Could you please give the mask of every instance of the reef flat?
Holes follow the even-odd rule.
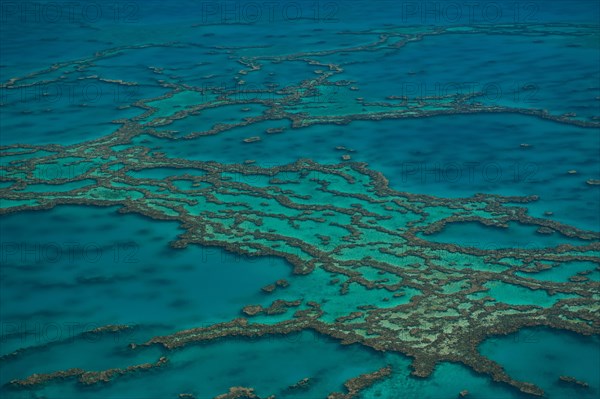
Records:
[[[171,243],[177,249],[192,244],[218,246],[251,256],[281,256],[291,263],[296,274],[323,273],[323,285],[332,285],[340,297],[340,308],[323,311],[321,304],[328,298],[298,298],[295,307],[303,307],[289,315],[290,320],[273,324],[253,323],[251,318],[151,339],[147,344],[161,344],[170,349],[205,340],[242,335],[252,337],[311,329],[340,339],[345,344],[358,342],[382,351],[398,351],[414,357],[413,374],[426,378],[439,361],[460,362],[529,393],[542,394],[540,388],[511,379],[498,365],[478,355],[477,346],[490,335],[507,334],[526,326],[548,326],[588,335],[599,333],[597,281],[572,281],[565,283],[543,283],[516,273],[533,273],[574,261],[600,262],[598,234],[527,215],[524,208],[506,205],[536,200],[532,198],[518,198],[482,195],[464,199],[445,199],[392,191],[385,177],[359,163],[320,165],[305,159],[290,165],[266,169],[251,165],[230,165],[150,156],[142,146],[118,151],[111,150],[112,140],[102,146],[96,143],[68,148],[43,147],[53,154],[13,161],[3,180],[13,182],[11,188],[2,189],[3,198],[19,205],[3,208],[2,213],[47,209],[61,204],[97,206],[121,205],[120,213],[136,212],[154,219],[178,221],[186,231]],[[486,250],[427,241],[426,236],[442,230],[449,223],[475,222],[507,229],[510,221],[582,240],[582,245],[565,244],[555,248]],[[485,283],[495,281],[556,297],[548,307],[503,303],[490,296],[473,297],[488,290]],[[53,163],[86,171],[70,179],[46,181],[35,177],[40,166]],[[161,179],[133,177],[131,173],[172,167],[174,175]],[[359,286],[380,294],[380,305],[367,302],[354,308],[347,306],[363,299]],[[54,189],[73,182],[85,182],[84,186],[64,191]],[[48,186],[44,192],[27,190],[30,184]],[[398,298],[408,303],[393,305]]]

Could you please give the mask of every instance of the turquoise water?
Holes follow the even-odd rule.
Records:
[[[481,347],[481,352],[492,359],[500,362],[505,365],[506,370],[517,378],[535,382],[545,389],[549,398],[564,398],[568,397],[591,398],[596,397],[600,386],[600,377],[597,372],[599,366],[600,357],[598,337],[582,337],[566,332],[559,332],[546,329],[526,329],[509,336],[489,339]],[[562,375],[567,375],[588,383],[590,388],[581,388],[559,382],[558,378]],[[547,352],[548,347],[554,348],[551,354]],[[534,366],[525,367],[527,363]]]
[[[564,244],[577,245],[584,245],[585,241],[565,236],[557,232],[555,232],[549,235],[537,233],[537,227],[524,225],[517,223],[509,223],[506,228],[491,226],[486,226],[480,223],[473,222],[447,224],[442,231],[422,237],[432,241],[444,243],[456,243],[460,245],[474,247],[479,249],[490,250],[508,248],[537,249],[548,247],[552,247]]]
[[[494,283],[487,283],[484,285],[489,291],[473,294],[471,297],[475,299],[481,299],[488,296],[492,297],[493,300],[506,303],[510,305],[532,305],[544,307],[548,307],[563,299],[576,298],[576,295],[564,294],[559,293],[552,295],[548,295],[548,293],[540,290],[534,291],[527,288],[495,281]]]
[[[412,378],[407,376],[411,360],[398,356],[391,355],[387,360],[399,370],[397,378],[380,383],[367,390],[363,397],[371,399],[386,397],[420,397],[434,399],[458,396],[461,391],[465,390],[469,391],[469,396],[483,398],[506,399],[524,398],[524,395],[505,389],[457,364],[449,363],[440,364],[432,376],[427,380]]]
[[[582,272],[590,272],[590,274],[586,274],[587,277],[597,282],[600,278],[599,271],[597,265],[591,262],[570,262],[557,267],[534,273],[517,272],[518,275],[525,277],[532,277],[539,280],[562,282],[566,282],[570,278]]]
[[[202,398],[214,397],[234,386],[254,386],[258,395],[276,394],[291,398],[324,397],[330,392],[342,389],[343,382],[356,375],[369,371],[372,366],[384,365],[385,361],[380,354],[367,351],[356,346],[341,347],[331,340],[307,332],[299,335],[257,341],[238,339],[227,340],[194,347],[189,350],[173,354],[168,369],[160,373],[160,384],[155,384],[147,379],[120,379],[108,389],[82,388],[73,383],[50,385],[39,390],[35,394],[68,398],[86,397],[101,398],[109,396],[140,398],[170,397],[174,393],[193,393]],[[56,364],[65,363],[70,366],[105,367],[108,362],[113,365],[128,365],[132,363],[131,359],[121,351],[114,341],[110,340],[107,344],[114,352],[109,358],[93,361],[93,352],[89,351],[90,346],[101,354],[105,342],[96,342],[92,345],[84,343],[71,345],[74,352],[86,350],[90,356],[87,361],[65,360],[64,353],[53,350],[42,354],[44,360]],[[308,390],[293,391],[287,388],[306,377],[314,379]],[[141,357],[153,361],[160,355],[155,349]],[[27,394],[10,392],[12,398],[28,397]],[[20,365],[16,363],[14,371],[18,372]],[[43,371],[45,367],[36,367],[37,371]],[[70,357],[77,358],[77,352]]]
[[[494,360],[500,361],[511,375],[524,380],[535,381],[546,390],[548,398],[568,398],[572,397],[587,398],[596,397],[600,381],[597,371],[600,357],[597,337],[580,337],[569,333],[543,329],[525,329],[517,333],[505,337],[491,338],[481,346],[482,353]],[[459,391],[468,390],[471,397],[500,399],[511,398],[525,398],[530,396],[511,391],[488,380],[458,364],[450,363],[440,364],[430,379],[426,380],[407,377],[406,373],[410,364],[410,359],[395,355],[386,356],[386,360],[400,370],[398,378],[377,384],[365,392],[364,398],[399,397],[420,397],[433,399],[458,396]],[[584,389],[562,384],[557,379],[562,375],[568,375],[587,382],[591,388]],[[549,347],[555,348],[552,354],[547,353]]]
[[[341,161],[342,151],[336,151],[334,147],[343,146],[353,149],[352,160],[365,162],[385,174],[393,188],[403,191],[430,194],[443,197],[466,197],[479,193],[492,192],[504,195],[538,195],[540,200],[526,205],[533,216],[544,217],[545,211],[554,213],[550,219],[575,225],[585,229],[597,230],[600,223],[596,206],[600,193],[597,187],[587,185],[585,181],[598,175],[597,154],[600,150],[598,131],[565,126],[558,126],[550,122],[521,116],[507,116],[493,115],[443,116],[428,118],[427,125],[418,120],[379,120],[375,130],[372,122],[357,121],[347,126],[321,125],[294,130],[287,130],[277,136],[263,133],[270,127],[289,127],[288,121],[270,121],[257,124],[252,128],[237,128],[220,135],[204,137],[183,143],[151,138],[149,146],[174,157],[202,160],[214,160],[217,153],[220,161],[230,163],[240,163],[250,159],[264,166],[283,165],[301,158],[309,158],[326,163],[337,163]],[[263,141],[248,144],[242,142],[245,137],[260,135]],[[486,126],[497,134],[485,135],[476,126]],[[533,144],[532,148],[524,149],[520,147],[521,142]],[[568,175],[568,170],[578,170],[578,175]],[[201,148],[212,148],[208,154]],[[460,136],[447,134],[460,131]]]
[[[213,189],[206,173],[185,162],[235,166],[222,177],[250,187],[273,187],[272,175],[245,175],[246,167],[282,167],[306,158],[325,166],[355,160],[384,175],[395,191],[453,199],[468,198],[480,193],[507,196],[538,196],[536,201],[511,206],[525,207],[529,215],[598,233],[600,229],[600,187],[588,182],[600,179],[600,33],[600,4],[590,1],[542,1],[480,4],[470,13],[467,3],[378,1],[257,3],[248,1],[214,2],[177,1],[177,6],[158,1],[102,3],[85,1],[75,3],[23,2],[26,12],[5,1],[0,12],[0,209],[36,205],[38,200],[10,197],[34,192],[40,199],[55,191],[65,203],[49,210],[23,211],[0,216],[0,357],[0,397],[12,398],[163,398],[191,392],[198,398],[212,398],[235,386],[254,387],[258,396],[306,399],[326,397],[354,377],[391,365],[393,375],[359,393],[358,398],[453,398],[466,388],[474,399],[532,397],[458,363],[440,362],[427,379],[410,376],[412,359],[394,351],[378,352],[361,344],[346,345],[310,329],[287,336],[276,335],[253,339],[230,337],[169,352],[156,345],[131,351],[128,345],[190,328],[205,327],[242,317],[245,305],[269,306],[277,299],[302,302],[280,314],[249,316],[251,322],[274,325],[317,303],[323,312],[318,321],[328,323],[370,305],[401,315],[428,292],[409,278],[362,265],[361,260],[377,258],[400,270],[425,261],[414,254],[404,254],[406,239],[377,232],[358,240],[371,248],[338,248],[339,267],[362,276],[347,284],[348,294],[340,294],[347,280],[318,262],[310,275],[293,275],[293,265],[282,257],[238,255],[231,250],[250,249],[247,236],[234,239],[229,231],[219,234],[232,240],[229,250],[213,245],[172,248],[187,230],[177,220],[157,220],[134,213],[118,214],[121,205],[106,207],[85,206],[63,199],[100,181],[105,174],[83,175],[93,166],[108,163],[112,188],[127,186],[120,178],[138,178],[154,194],[166,193],[168,181],[179,191],[177,199],[198,199],[184,208],[218,213],[225,225],[233,225],[235,216],[256,210],[318,219],[298,221],[299,229],[284,218],[264,217],[274,232],[312,243],[319,233],[331,237],[315,247],[332,251],[349,231],[321,221],[324,209],[306,215],[259,195],[246,205],[235,205],[237,192],[213,194],[229,208],[219,210],[193,192]],[[524,329],[509,336],[488,338],[479,347],[482,354],[499,363],[511,377],[539,385],[549,398],[596,398],[600,389],[597,318],[591,338],[552,329]],[[426,241],[485,250],[518,249],[549,251],[560,245],[586,246],[590,242],[558,233],[540,234],[537,226],[510,222],[507,228],[488,227],[475,221],[450,223],[437,233],[416,235]],[[170,361],[167,367],[124,377],[100,386],[83,387],[74,380],[54,382],[27,391],[8,387],[10,380],[76,367],[95,371],[156,361],[164,354]],[[495,303],[548,308],[576,294],[553,293],[489,279],[485,291],[469,295],[469,300],[491,296]],[[516,276],[554,284],[571,284],[575,275],[590,279],[580,285],[600,299],[598,255],[589,260],[558,260],[549,269],[533,273],[515,271]],[[276,177],[293,181],[279,186],[312,196],[297,203],[331,203],[339,207],[375,209],[366,200],[328,195],[298,173],[286,171]],[[510,268],[486,264],[483,258],[448,253],[433,264],[461,268],[499,272]],[[303,86],[329,72],[329,63],[344,68],[328,80],[340,85],[318,85],[316,93],[286,104],[286,96],[303,93]],[[75,149],[83,142],[87,159],[62,154],[27,175],[26,160]],[[443,291],[449,295],[468,286],[449,269],[424,274],[429,280],[452,278]],[[80,334],[110,324],[127,324],[132,329],[91,339]],[[372,219],[373,223],[397,231],[412,217],[394,213],[392,219]],[[119,174],[125,164],[143,166],[138,151],[148,150],[156,165]],[[462,111],[448,112],[454,99],[478,93]],[[308,263],[314,255],[278,241],[279,245]],[[42,147],[32,154],[3,155],[12,150],[53,144],[62,148]],[[525,114],[532,110],[546,110],[551,117],[569,114],[563,122]],[[588,382],[589,389],[557,381],[562,374]],[[283,278],[291,285],[268,294],[261,289]],[[122,141],[95,148],[93,142],[115,134]],[[307,391],[287,388],[305,377],[312,379]],[[242,61],[257,57],[262,69],[252,72]],[[405,36],[419,32],[427,34],[396,49]],[[339,224],[352,224],[351,213],[335,216]],[[260,231],[249,220],[238,231]],[[106,187],[95,191],[97,200],[111,193]],[[340,178],[334,186],[356,192]],[[385,36],[389,41],[357,52]],[[168,203],[156,201],[153,210],[165,210]],[[488,111],[473,112],[474,102]],[[444,35],[430,33],[452,26]],[[109,146],[112,158],[101,158]],[[403,295],[394,296],[393,283]]]

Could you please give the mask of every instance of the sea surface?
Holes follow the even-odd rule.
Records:
[[[350,295],[341,295],[330,270],[318,265],[310,274],[293,273],[296,263],[277,254],[258,256],[228,230],[231,240],[195,238],[182,247],[188,225],[172,215],[184,194],[154,204],[152,213],[135,211],[128,200],[104,191],[81,195],[104,175],[83,176],[88,168],[111,162],[108,181],[124,184],[135,178],[144,179],[148,195],[161,195],[149,182],[201,174],[190,160],[228,170],[230,180],[246,187],[269,187],[266,176],[246,174],[245,168],[285,168],[301,159],[328,166],[356,163],[381,174],[394,192],[449,200],[448,208],[428,210],[436,218],[482,195],[507,197],[502,204],[519,207],[535,221],[511,220],[503,226],[481,223],[478,215],[417,236],[437,244],[473,249],[484,266],[493,251],[531,251],[539,254],[572,252],[574,258],[537,272],[516,271],[525,285],[513,285],[489,273],[483,289],[467,297],[483,304],[486,296],[509,306],[546,310],[577,297],[600,298],[600,2],[563,0],[502,2],[354,0],[238,1],[0,1],[0,398],[53,398],[144,399],[185,397],[214,398],[234,387],[250,387],[258,397],[316,399],[347,390],[346,381],[391,365],[391,375],[358,391],[355,398],[455,398],[465,389],[471,399],[535,398],[458,360],[441,359],[427,378],[412,375],[413,354],[342,340],[311,327],[287,334],[266,334],[261,337],[227,336],[171,350],[155,344],[131,350],[129,345],[189,329],[212,326],[246,316],[241,310],[249,304],[266,307],[278,299],[319,303],[325,324],[367,305],[400,311],[428,292],[409,284],[402,288],[403,296],[394,297],[387,291],[349,282]],[[502,325],[476,346],[480,355],[498,364],[512,379],[536,384],[547,398],[597,398],[600,393],[600,310],[596,305],[580,331],[535,322],[504,333]],[[27,387],[15,387],[10,381],[75,368],[98,371],[155,362],[164,355],[169,365],[132,373],[87,387],[71,377]],[[309,245],[317,234],[335,235],[335,226],[317,222],[289,234]],[[24,173],[33,158],[90,147],[86,162],[74,162],[83,152],[48,161]],[[341,197],[332,201],[304,182],[289,189],[339,207],[355,205]],[[120,173],[118,169],[142,154],[166,165]],[[383,255],[376,231],[361,255],[398,265]],[[256,316],[253,322],[273,325],[295,318],[289,313]],[[249,211],[236,204],[239,192],[218,197],[241,215]],[[285,236],[293,223],[265,220],[266,226]],[[90,330],[111,325],[130,326],[121,332],[89,335]],[[97,148],[93,143],[129,134],[132,140]],[[304,92],[313,81],[334,70],[333,74],[310,95]],[[190,193],[197,181],[180,178],[172,186]],[[284,278],[290,285],[267,295],[262,288]],[[564,284],[566,292],[546,292],[545,284]],[[250,210],[262,209],[261,198],[246,200]],[[462,321],[440,317],[439,330]],[[587,387],[558,380],[562,375],[586,382]],[[548,221],[557,231],[542,235],[538,229]],[[108,158],[108,148],[116,154],[132,151],[125,159]],[[401,108],[401,98],[421,104],[416,108]],[[268,114],[273,103],[286,117]],[[252,71],[247,60],[260,61],[260,70]],[[289,388],[309,377],[308,388]],[[371,195],[373,190],[361,186],[358,194]],[[291,219],[291,210],[272,210]],[[289,102],[288,94],[297,93],[302,99]],[[570,278],[583,275],[588,279],[580,284]],[[530,289],[531,279],[542,289]],[[211,190],[208,179],[200,187]]]

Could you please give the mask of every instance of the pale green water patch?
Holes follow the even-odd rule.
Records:
[[[200,190],[208,188],[212,186],[210,183],[204,182],[199,182],[197,183],[190,180],[173,180],[172,182],[174,186],[183,191],[187,191]]]
[[[254,118],[261,115],[267,108],[261,104],[253,104],[220,105],[216,107],[207,108],[187,115],[183,118],[177,119],[166,125],[156,128],[159,130],[169,130],[174,131],[179,136],[184,136],[190,133],[208,130],[218,124],[237,124],[243,122],[248,118]]]
[[[121,201],[125,199],[139,199],[143,197],[143,194],[137,191],[113,189],[109,189],[102,187],[96,187],[86,192],[84,196],[91,199],[98,200],[106,200]]]
[[[387,285],[391,285],[400,283],[402,281],[402,277],[383,270],[379,270],[375,268],[366,266],[358,266],[353,270],[359,271],[363,277],[370,281],[376,282],[374,281],[388,280],[384,283]]]
[[[582,272],[591,272],[584,276],[593,281],[600,281],[599,265],[592,262],[565,262],[546,270],[534,273],[529,273],[521,271],[515,273],[522,277],[532,278],[543,281],[564,282],[568,282],[570,277],[572,277]]]
[[[205,175],[205,172],[201,170],[189,168],[181,168],[183,169],[175,168],[162,167],[158,168],[153,168],[138,170],[131,170],[126,173],[135,178],[162,179],[173,176],[179,176],[183,175],[188,174],[192,176],[200,176]]]
[[[470,287],[468,280],[464,279],[466,280],[461,280],[452,282],[445,284],[442,288],[442,292],[445,294],[453,294],[461,291]]]
[[[484,284],[488,291],[475,293],[468,296],[469,298],[477,300],[487,296],[493,297],[496,301],[506,303],[510,305],[529,305],[545,307],[550,307],[560,300],[579,297],[578,295],[572,294],[557,293],[553,295],[549,295],[545,290],[531,290],[529,288],[501,282],[492,281]]]
[[[538,227],[525,225],[513,222],[509,223],[508,228],[504,228],[492,226],[486,226],[477,222],[458,222],[448,224],[439,232],[429,235],[422,235],[421,237],[429,241],[441,243],[448,243],[488,250],[508,248],[535,249],[553,247],[563,244],[580,245],[585,244],[586,241],[565,236],[557,232],[548,235],[535,232]]]
[[[35,200],[15,200],[0,198],[0,208],[6,209],[9,208],[25,205],[29,206],[33,206],[37,205],[37,201]]]
[[[148,105],[158,109],[155,113],[148,117],[141,120],[140,122],[146,122],[151,119],[155,121],[164,118],[169,117],[178,112],[190,107],[190,106],[204,104],[212,101],[216,99],[217,96],[207,91],[202,92],[200,91],[181,91],[168,98],[158,100],[146,103]]]
[[[83,180],[70,182],[58,185],[46,184],[35,184],[27,186],[24,191],[29,192],[37,192],[41,193],[50,192],[66,192],[77,189],[85,187],[97,183],[91,179],[85,179]]]
[[[72,179],[85,173],[94,165],[93,162],[80,162],[82,158],[74,158],[71,157],[59,159],[50,163],[38,164],[33,172],[33,177],[46,180],[63,179]]]
[[[39,158],[55,154],[55,152],[51,152],[43,150],[30,153],[21,153],[10,155],[3,155],[3,152],[12,152],[16,149],[6,150],[0,151],[0,164],[6,164],[10,162],[15,161],[27,160],[33,158]]]
[[[384,289],[368,289],[361,285],[353,282],[349,287],[349,292],[345,295],[339,295],[339,293],[329,296],[323,295],[321,302],[321,307],[325,314],[320,318],[327,322],[333,322],[336,318],[350,314],[350,313],[360,311],[359,306],[374,305],[381,309],[391,308],[408,303],[412,297],[421,293],[419,290],[408,287],[403,288],[400,292],[405,294],[401,296],[396,296]]]

